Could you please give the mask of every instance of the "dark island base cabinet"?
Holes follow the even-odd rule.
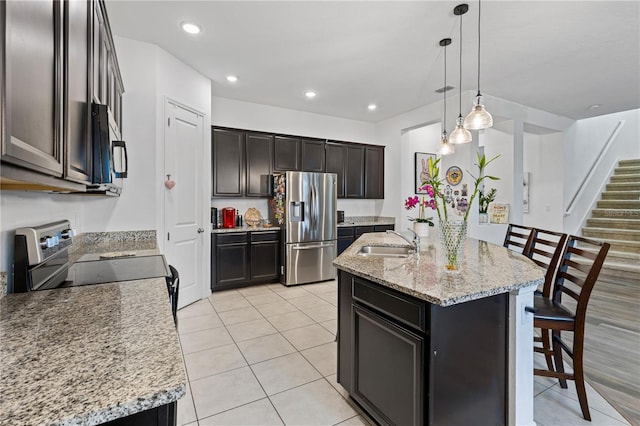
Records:
[[[279,260],[280,246],[279,231],[253,231],[247,232],[212,234],[211,245],[211,291],[217,291],[261,283],[274,282],[279,282]]]
[[[415,425],[465,425],[474,424],[501,425],[507,423],[507,342],[508,294],[503,294],[446,307],[437,306],[360,278],[340,270],[338,293],[338,381],[361,406],[380,424]]]
[[[104,423],[105,426],[177,426],[177,410],[176,412],[177,402],[173,402],[168,404],[134,414],[129,416]]]

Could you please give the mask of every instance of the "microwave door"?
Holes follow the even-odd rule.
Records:
[[[93,103],[92,106],[93,165],[93,184],[111,183],[111,171],[110,144],[108,114],[106,105],[97,104]]]

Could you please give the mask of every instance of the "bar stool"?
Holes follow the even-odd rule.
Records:
[[[524,254],[538,265],[546,270],[544,283],[541,291],[536,289],[535,297],[543,297],[550,298],[553,281],[557,266],[564,248],[568,234],[544,230],[536,228],[532,231],[529,241],[528,252]],[[551,352],[551,340],[549,330],[541,330],[541,337],[534,337],[534,342],[540,343],[545,350],[545,359],[549,370],[553,370],[552,356],[548,353]]]
[[[534,352],[543,354],[547,357],[553,355],[555,368],[541,369],[534,369],[534,375],[558,378],[561,388],[567,388],[566,380],[574,380],[579,401],[583,416],[586,420],[591,420],[587,400],[584,378],[583,361],[584,333],[587,307],[590,296],[611,244],[575,236],[569,236],[556,274],[552,297],[534,297],[534,308],[526,307],[525,310],[534,314],[534,327],[540,328],[542,332],[551,332],[552,348],[550,349],[534,345]],[[573,375],[564,371],[563,351],[573,360]],[[573,344],[570,348],[562,339],[561,332],[573,332]],[[561,302],[563,295],[572,298],[571,308]],[[585,248],[596,249],[591,251]]]
[[[530,239],[534,228],[515,224],[509,224],[508,227],[503,244],[504,247],[522,254],[527,255],[529,249]]]

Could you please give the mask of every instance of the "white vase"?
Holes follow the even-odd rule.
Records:
[[[414,222],[413,225],[413,231],[420,237],[428,237],[429,235],[429,227],[430,227],[428,223]]]

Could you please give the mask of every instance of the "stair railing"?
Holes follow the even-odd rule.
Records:
[[[565,217],[572,214],[575,203],[582,194],[584,190],[587,186],[587,182],[591,179],[596,169],[604,155],[618,135],[626,120],[620,120],[617,124],[596,158],[595,159],[588,172],[582,181],[578,189],[577,189],[564,213]],[[616,166],[614,165],[612,169]]]

